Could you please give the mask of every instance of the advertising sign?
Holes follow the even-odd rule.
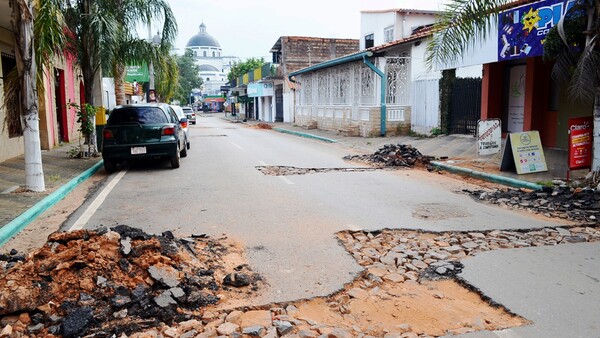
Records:
[[[529,132],[511,133],[507,139],[503,156],[500,170],[507,170],[512,168],[516,169],[517,174],[525,174],[546,171],[548,170],[538,131],[527,131]]]
[[[551,28],[558,24],[560,20],[575,3],[575,0],[545,0],[515,8],[503,12],[499,14],[498,37],[498,60],[502,61],[542,55],[544,41],[547,34]]]
[[[133,83],[135,81],[139,83],[142,82],[149,82],[149,78],[148,67],[145,63],[140,65],[127,65],[125,70],[126,72],[125,81]]]
[[[501,148],[501,123],[500,119],[491,119],[487,120],[478,120],[478,155],[490,155],[499,153]]]
[[[507,130],[509,133],[522,132],[524,123],[525,99],[525,89],[526,67],[525,65],[521,65],[517,66],[514,66],[510,68],[508,110]]]
[[[569,130],[569,170],[578,169],[591,168],[592,160],[593,128],[593,117],[574,118],[568,120]]]
[[[267,82],[263,83],[251,83],[247,85],[247,96],[250,97],[254,97],[273,96],[274,94],[273,87],[273,83]]]

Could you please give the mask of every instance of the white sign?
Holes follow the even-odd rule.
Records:
[[[478,155],[490,155],[499,153],[501,149],[501,123],[500,119],[491,119],[487,120],[478,120]]]
[[[525,101],[525,88],[526,66],[524,65],[511,67],[510,71],[509,86],[508,119],[507,124],[507,131],[510,133],[523,132]]]

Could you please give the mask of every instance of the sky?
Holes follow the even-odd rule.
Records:
[[[439,9],[439,0],[311,0],[292,1],[272,0],[229,0],[225,1],[205,0],[168,0],[178,24],[178,36],[174,46],[182,51],[191,37],[198,33],[200,24],[204,22],[207,28],[207,33],[213,36],[220,44],[224,55],[235,56],[244,60],[251,57],[270,59],[269,51],[280,36],[304,36],[334,38],[348,38],[359,39],[360,31],[360,10],[402,8],[425,9]]]

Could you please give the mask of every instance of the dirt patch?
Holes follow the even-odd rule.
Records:
[[[264,123],[258,123],[250,126],[250,128],[257,129],[262,129],[271,130],[273,128],[270,124]]]
[[[350,330],[354,327],[359,327],[361,332],[380,337],[392,332],[403,333],[411,332],[417,335],[439,336],[447,334],[457,334],[479,330],[493,330],[523,325],[528,322],[501,309],[492,307],[481,299],[479,295],[466,289],[451,279],[441,281],[428,281],[420,284],[415,282],[399,283],[385,282],[366,292],[360,284],[350,288],[348,292],[344,292],[335,297],[336,301],[332,302],[321,298],[298,304],[299,318],[305,318],[334,327],[340,327],[343,322],[345,330]]]

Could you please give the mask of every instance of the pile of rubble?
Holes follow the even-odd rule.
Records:
[[[568,186],[565,182],[559,181],[555,181],[553,187],[544,189],[544,191],[532,191],[508,188],[504,189],[497,189],[490,191],[465,189],[463,191],[480,200],[488,203],[506,206],[510,208],[521,209],[548,217],[565,219],[567,220],[586,223],[596,223],[600,222],[600,189],[591,187],[587,185],[573,184]]]
[[[364,155],[349,155],[344,157],[345,160],[367,163],[373,166],[380,167],[412,167],[416,165],[422,165],[427,166],[433,157],[422,155],[416,148],[411,145],[397,144],[398,145],[391,144],[387,144],[372,154]]]
[[[525,230],[497,230],[481,232],[455,232],[433,233],[405,230],[387,230],[379,232],[343,232],[338,236],[346,248],[354,257],[359,264],[364,267],[368,278],[374,281],[380,282],[385,280],[399,282],[410,280],[417,281],[424,279],[437,279],[454,277],[462,267],[459,261],[465,257],[492,250],[556,245],[569,243],[592,242],[600,241],[600,227],[595,226],[569,228],[565,227]]]
[[[178,240],[169,232],[158,235],[150,235],[140,230],[121,225],[110,229],[86,230],[51,234],[46,245],[24,257],[12,253],[2,257],[0,275],[0,337],[49,336],[77,337],[87,335],[99,337],[127,334],[149,328],[188,320],[202,315],[205,307],[217,303],[226,291],[243,293],[258,289],[260,278],[243,265],[226,272],[222,260],[232,247],[225,237],[215,241],[202,235]]]

